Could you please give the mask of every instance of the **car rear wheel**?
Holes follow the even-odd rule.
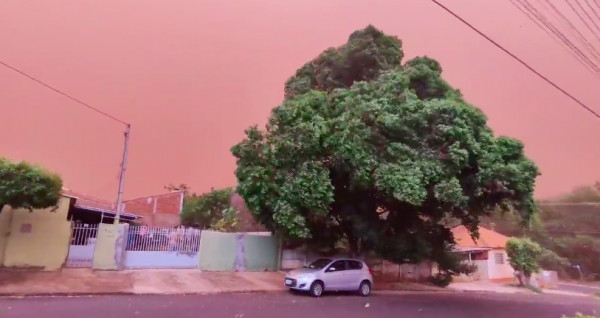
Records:
[[[366,297],[370,295],[371,293],[371,284],[367,281],[363,281],[360,285],[359,290],[359,294],[364,297]]]
[[[315,282],[311,285],[310,292],[313,297],[319,297],[323,294],[324,288],[324,284],[318,281],[316,282]]]

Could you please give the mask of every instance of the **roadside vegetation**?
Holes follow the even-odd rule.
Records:
[[[494,135],[483,112],[467,102],[459,91],[444,80],[440,63],[429,57],[417,57],[403,62],[402,41],[371,26],[353,33],[344,45],[323,51],[318,57],[305,63],[285,84],[285,100],[273,110],[265,128],[249,127],[245,138],[231,149],[237,160],[237,189],[258,222],[287,240],[306,244],[322,252],[333,251],[341,245],[352,255],[371,253],[395,263],[416,263],[426,260],[435,260],[445,277],[433,278],[445,283],[452,275],[470,271],[452,251],[453,237],[444,220],[451,218],[464,225],[476,236],[480,219],[496,211],[513,211],[525,225],[533,218],[536,210],[533,198],[535,179],[540,174],[535,164],[524,155],[522,143],[516,139]]]
[[[595,185],[577,188],[570,193],[554,199],[538,201],[538,211],[528,226],[522,227],[519,218],[513,213],[496,213],[482,220],[482,225],[491,228],[505,235],[520,237],[527,236],[534,242],[538,243],[543,249],[539,259],[539,266],[544,269],[557,271],[561,278],[593,280],[600,280],[600,182]]]
[[[0,158],[0,213],[4,205],[9,205],[13,208],[23,208],[31,210],[47,208],[56,206],[60,198],[62,187],[62,180],[59,176],[40,167],[24,162],[13,162],[5,158]]]

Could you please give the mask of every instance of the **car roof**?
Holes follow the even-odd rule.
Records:
[[[356,259],[350,258],[331,258],[332,261],[354,261],[363,263],[364,261]]]

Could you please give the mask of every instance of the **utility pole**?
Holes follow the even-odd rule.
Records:
[[[123,190],[124,186],[126,168],[127,160],[129,139],[131,126],[130,124],[126,124],[126,127],[124,135],[125,140],[124,141],[123,157],[122,158],[121,169],[119,179],[119,185],[118,190],[117,203],[116,216],[114,220],[114,224],[119,224],[120,218],[122,211]]]

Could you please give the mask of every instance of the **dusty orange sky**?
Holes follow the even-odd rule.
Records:
[[[105,0],[91,1],[69,0],[2,0],[0,4],[0,59],[132,124],[131,146],[125,192],[126,197],[134,197],[163,191],[163,186],[170,183],[188,183],[195,192],[235,185],[235,161],[228,149],[242,138],[245,127],[265,123],[271,110],[283,99],[283,83],[296,69],[326,48],[343,44],[352,31],[370,24],[403,39],[406,58],[427,54],[441,62],[446,80],[463,92],[467,100],[484,110],[495,133],[517,137],[525,142],[526,152],[541,168],[543,175],[537,180],[537,197],[552,196],[600,179],[600,122],[429,1],[423,0],[243,0],[169,0]],[[0,156],[38,163],[61,174],[67,188],[109,199],[115,199],[122,146],[122,127],[7,69],[0,67]],[[598,110],[599,80],[593,77],[566,52],[506,1],[447,0],[443,2],[569,91]]]

